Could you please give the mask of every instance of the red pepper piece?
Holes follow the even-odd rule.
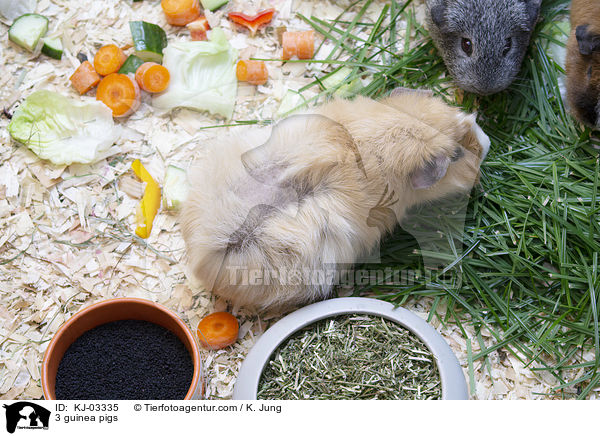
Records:
[[[210,30],[210,26],[205,16],[201,16],[197,19],[187,24],[186,26],[190,31],[192,41],[203,41],[207,39],[207,31]]]
[[[261,11],[253,16],[249,16],[245,14],[237,12],[231,12],[228,14],[228,18],[235,23],[244,26],[250,30],[253,37],[258,29],[263,26],[269,23],[272,19],[275,13],[275,9],[271,8],[266,10]]]

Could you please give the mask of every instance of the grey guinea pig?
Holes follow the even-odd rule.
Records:
[[[391,231],[406,214],[408,208],[453,194],[470,192],[479,175],[479,165],[489,149],[489,140],[475,121],[475,117],[446,104],[440,99],[418,92],[399,91],[378,102],[361,96],[353,100],[334,100],[303,114],[293,115],[270,127],[244,130],[221,136],[206,145],[206,153],[189,170],[190,194],[183,206],[180,218],[191,271],[206,288],[237,306],[263,311],[280,312],[330,295],[333,283],[329,274],[341,266],[353,264],[358,257],[375,249],[382,235]],[[326,271],[328,278],[313,276]],[[305,271],[312,275],[309,280],[302,277]]]
[[[567,97],[571,113],[579,120],[591,126],[600,127],[600,0],[573,0],[571,6],[571,32],[567,45],[566,68],[567,82]]]
[[[447,68],[458,86],[467,91],[482,95],[489,95],[505,89],[512,83],[519,71],[529,43],[532,32],[538,19],[541,4],[541,0],[427,0],[427,25],[432,38],[443,58]]]

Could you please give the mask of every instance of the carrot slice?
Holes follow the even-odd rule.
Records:
[[[262,85],[267,82],[268,76],[268,72],[264,61],[254,60],[240,60],[237,64],[236,73],[238,80],[247,82],[254,85]]]
[[[239,327],[237,319],[229,313],[225,312],[216,312],[207,316],[201,320],[197,328],[197,332],[198,338],[202,345],[206,348],[214,350],[224,348],[236,342],[238,335]]]
[[[192,41],[202,41],[207,40],[207,31],[211,29],[206,17],[201,15],[198,19],[187,24],[186,26],[190,31]]]
[[[96,95],[96,99],[101,101],[109,107],[113,113],[113,117],[121,117],[129,115],[139,108],[141,95],[137,83],[129,75],[114,73],[103,78],[98,87]]]
[[[119,70],[127,58],[123,51],[117,45],[112,44],[101,47],[94,58],[94,67],[97,73],[103,76],[106,76],[110,74],[115,73]]]
[[[88,61],[83,61],[80,65],[71,76],[70,80],[79,93],[82,94],[86,93],[99,83],[101,79],[100,75],[96,72],[92,64]]]
[[[161,0],[161,6],[165,14],[167,22],[168,23],[175,26],[184,26],[198,18],[201,14],[199,0]]]
[[[140,88],[147,92],[154,93],[163,91],[168,87],[170,79],[170,74],[166,67],[163,66],[154,62],[146,62],[139,67],[136,71],[135,77],[136,81]]]
[[[307,30],[309,31],[291,32],[285,32],[282,37],[283,55],[283,60],[288,60],[295,56],[299,59],[312,59],[314,55],[314,30]]]

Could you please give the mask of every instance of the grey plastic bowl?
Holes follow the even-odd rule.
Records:
[[[449,346],[438,332],[425,321],[406,309],[396,308],[389,303],[369,298],[337,298],[316,303],[302,308],[288,315],[277,322],[262,335],[248,354],[242,365],[234,388],[233,399],[238,400],[253,400],[257,398],[258,387],[261,375],[271,356],[281,343],[291,335],[306,326],[323,319],[339,315],[356,313],[380,316],[395,322],[409,330],[423,341],[435,357],[441,380],[443,400],[468,400],[468,391],[462,369],[456,357]]]

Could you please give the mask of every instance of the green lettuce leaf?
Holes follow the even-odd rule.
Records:
[[[196,110],[205,110],[211,113],[229,118],[233,115],[237,91],[236,64],[238,53],[229,43],[223,31],[218,28],[211,30],[209,41],[179,41],[170,43],[164,51],[163,65],[169,70],[171,78],[169,86],[167,90],[153,98],[153,106],[162,109],[169,110],[176,107],[184,107]]]
[[[552,22],[548,23],[542,30],[549,38],[543,39],[542,42],[547,55],[553,59],[556,63],[564,68],[566,57],[566,46],[571,29],[569,21],[563,20],[565,21]]]
[[[111,110],[104,103],[94,100],[75,100],[54,92],[43,90],[30,94],[14,113],[8,128],[11,137],[18,142],[26,146],[40,158],[48,160],[57,165],[69,165],[73,163],[92,163],[102,159],[104,155],[119,137],[121,133],[121,127],[114,124]]]

